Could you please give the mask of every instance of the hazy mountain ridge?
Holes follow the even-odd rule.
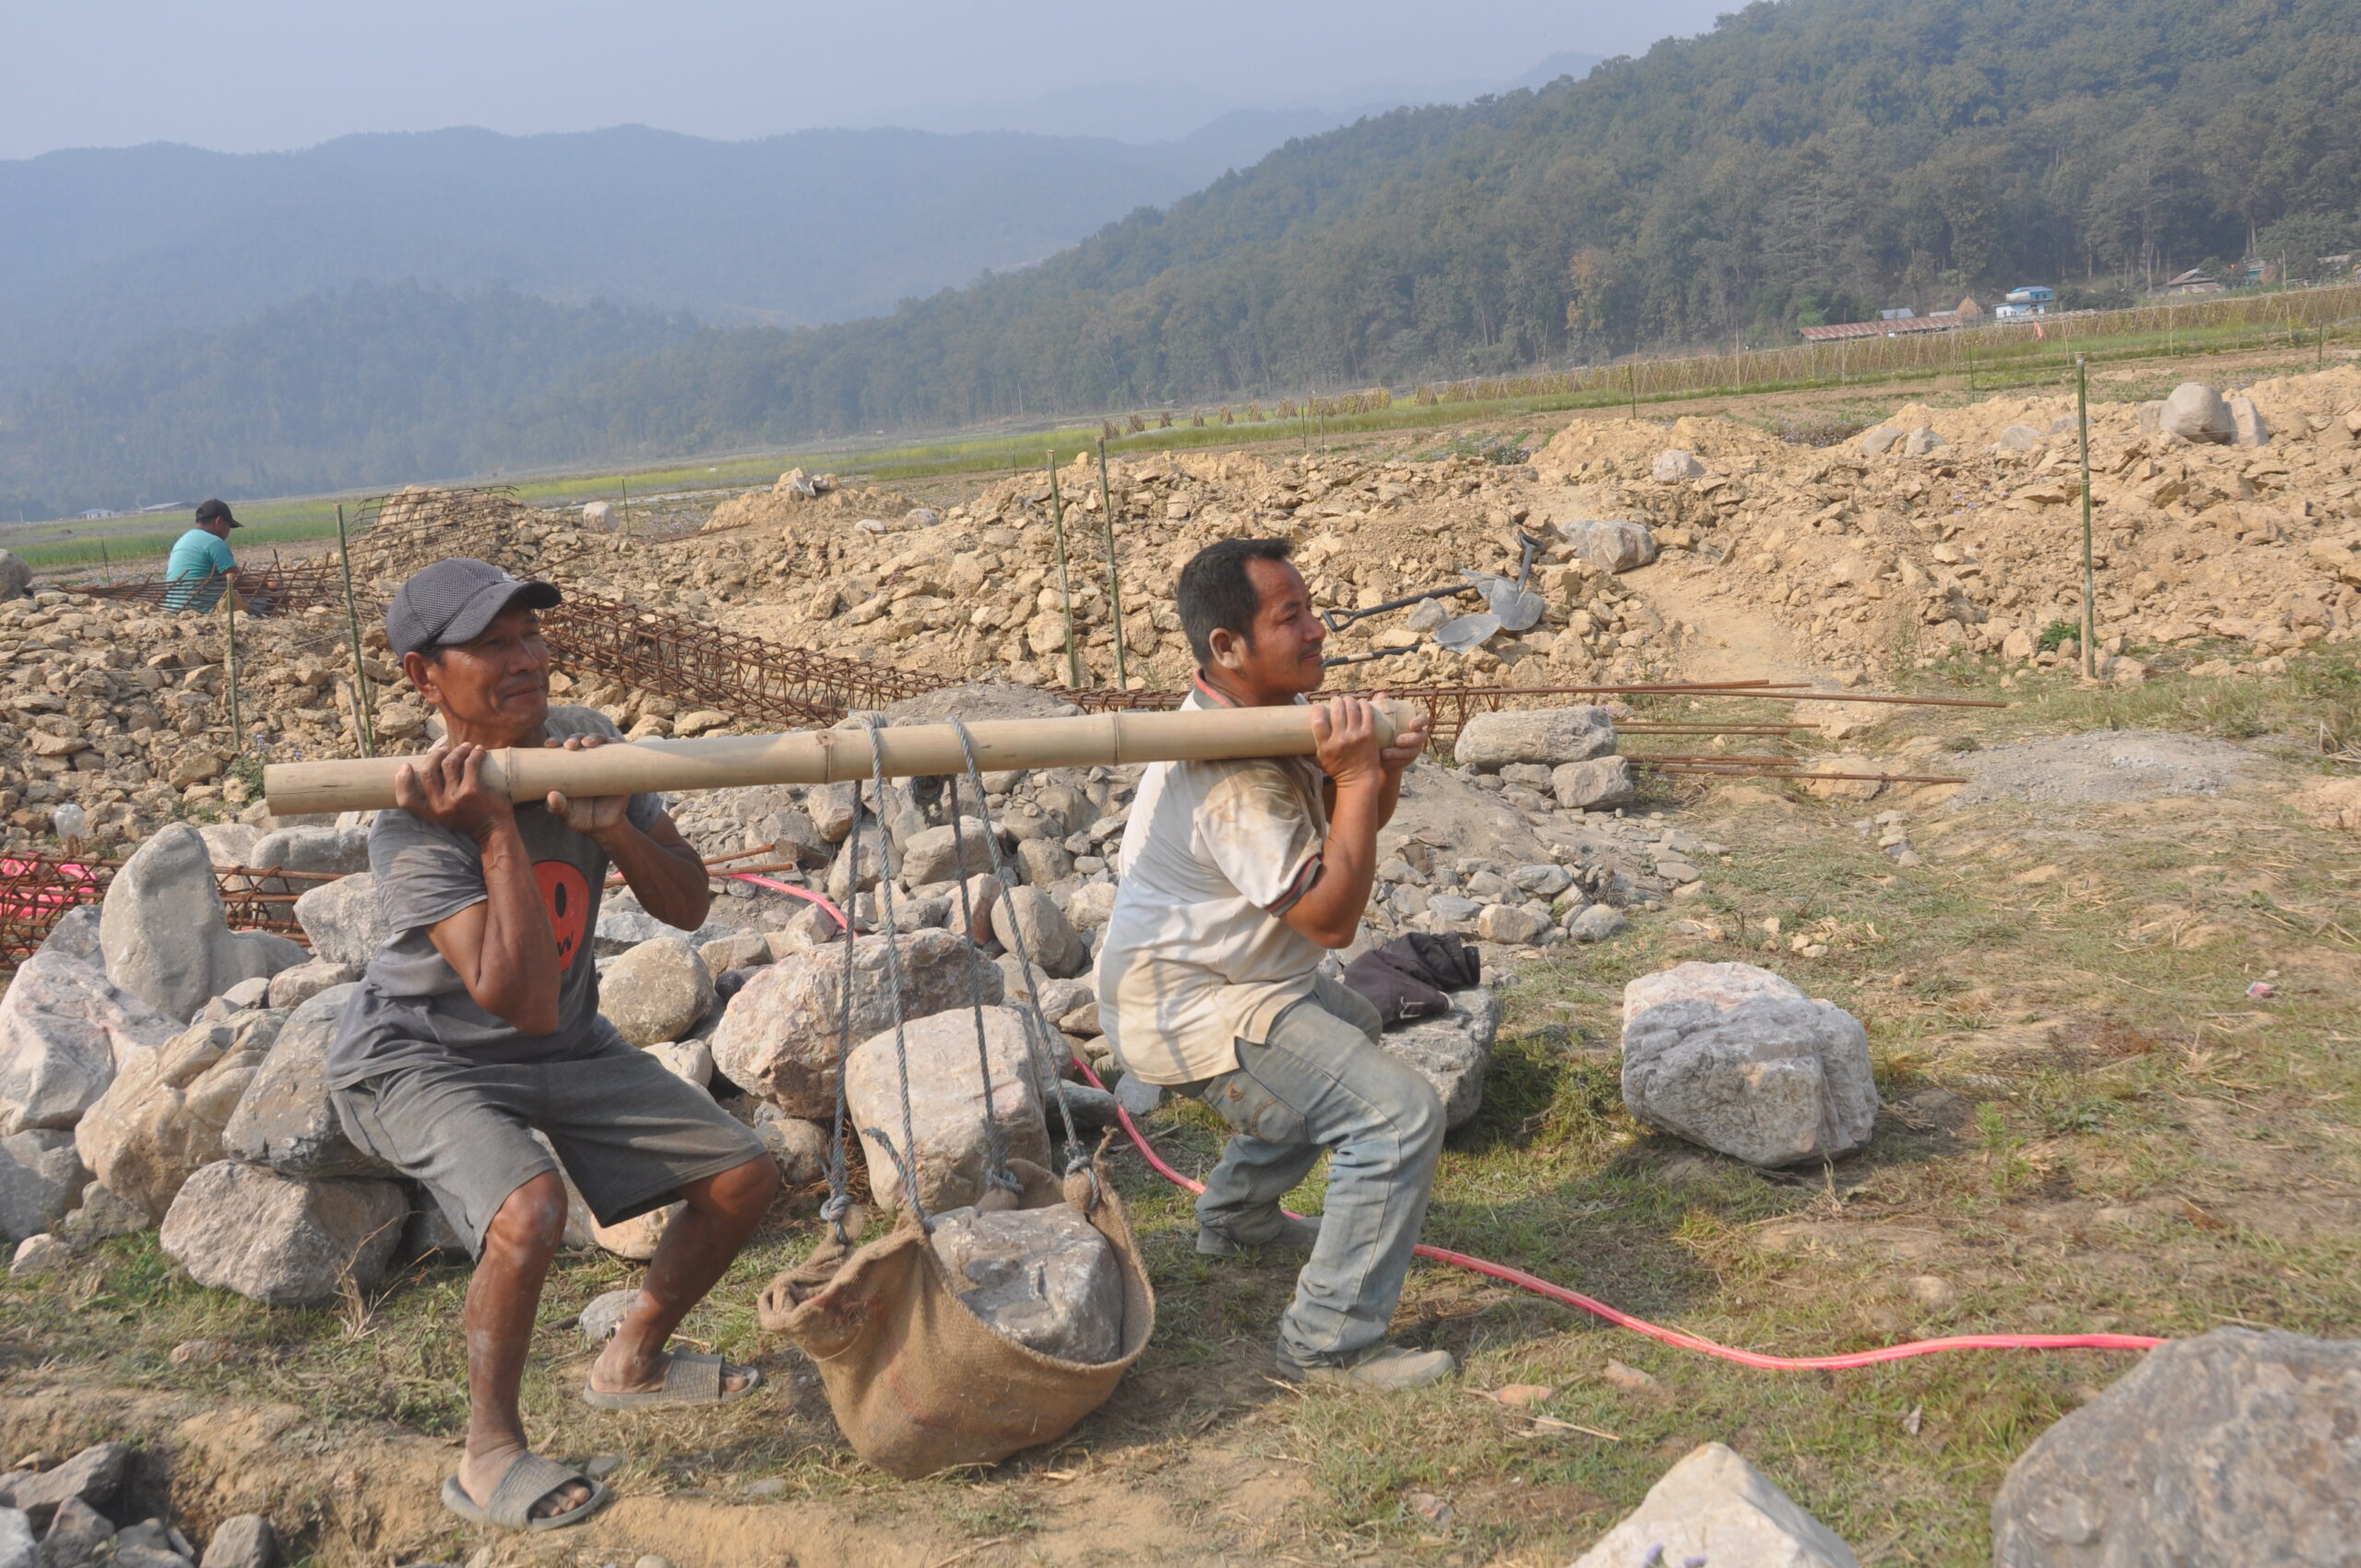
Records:
[[[2361,0],[1785,0],[1750,6],[1698,40],[1669,42],[1570,80],[1451,107],[1397,111],[1288,145],[1169,206],[1141,209],[1035,266],[911,301],[876,318],[799,329],[705,327],[636,356],[595,355],[454,439],[416,437],[412,450],[472,450],[504,467],[674,455],[867,431],[1228,400],[1307,387],[1388,385],[1791,332],[1797,320],[1855,318],[1889,303],[1931,303],[2032,280],[2073,284],[2094,270],[2147,278],[2246,248],[2250,232],[2290,219],[2352,239],[2361,198]],[[136,384],[119,373],[18,407],[0,430],[0,487],[54,496],[204,489],[203,472],[237,471],[239,408],[104,401],[96,389]],[[270,469],[392,481],[342,448],[289,446]],[[166,453],[214,453],[221,469],[159,468]],[[274,362],[284,400],[309,369],[295,354]],[[81,428],[91,418],[113,420],[113,446]]]

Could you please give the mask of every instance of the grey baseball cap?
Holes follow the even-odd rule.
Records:
[[[454,557],[435,563],[410,576],[397,592],[386,611],[385,624],[389,645],[397,657],[433,646],[464,644],[481,636],[497,616],[516,604],[540,611],[559,604],[563,597],[556,586],[541,581],[519,579],[486,561]]]

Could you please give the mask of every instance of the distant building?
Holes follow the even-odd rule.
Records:
[[[1995,319],[2012,319],[2048,315],[2056,303],[2056,291],[2051,287],[2040,285],[2028,285],[2011,291],[1993,313]]]
[[[104,520],[117,517],[123,515],[116,511],[100,508],[94,508],[80,512],[77,516],[78,520]]]
[[[2191,268],[2173,278],[2165,283],[2162,291],[2167,294],[2177,295],[2200,294],[2224,291],[2225,284],[2207,274],[2201,268]]]
[[[1884,312],[1879,321],[1799,327],[1800,334],[1808,341],[1818,342],[1949,331],[1984,324],[1985,313],[1972,296],[1964,298],[1955,310],[1919,315]]]

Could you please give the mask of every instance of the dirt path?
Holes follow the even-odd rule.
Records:
[[[743,1568],[750,1564],[794,1564],[798,1568],[926,1568],[955,1562],[977,1566],[1133,1562],[1179,1567],[1252,1559],[1301,1542],[1310,1488],[1299,1470],[1208,1443],[1180,1443],[1161,1451],[1074,1449],[1014,1480],[1004,1471],[985,1486],[953,1478],[912,1491],[857,1476],[836,1495],[789,1497],[662,1491],[625,1471],[616,1477],[619,1500],[587,1526],[552,1534],[509,1537],[466,1527],[441,1508],[437,1491],[455,1461],[457,1447],[392,1428],[325,1430],[295,1406],[213,1400],[74,1383],[0,1400],[0,1428],[14,1453],[72,1452],[98,1431],[133,1443],[144,1455],[133,1483],[138,1506],[172,1516],[202,1540],[224,1518],[249,1512],[316,1522],[303,1554],[322,1563],[467,1562],[473,1568],[628,1562],[653,1552],[679,1568]]]

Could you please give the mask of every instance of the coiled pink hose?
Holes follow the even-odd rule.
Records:
[[[1981,1349],[2062,1350],[2067,1349],[2147,1350],[2166,1342],[2159,1337],[2117,1334],[2052,1335],[1973,1335],[1914,1341],[1865,1351],[1814,1357],[1782,1357],[1729,1347],[1643,1320],[1585,1295],[1514,1268],[1423,1242],[1415,1248],[1417,1255],[1475,1272],[1521,1288],[1675,1347],[1761,1370],[1798,1371],[1849,1369],[1956,1350]],[[1117,1107],[1123,1128],[1150,1166],[1169,1182],[1201,1194],[1204,1187],[1169,1166],[1157,1152],[1127,1111]],[[1094,1087],[1105,1087],[1087,1063],[1077,1058],[1076,1064]]]
[[[2161,1337],[2107,1333],[2075,1335],[1969,1335],[1915,1341],[1863,1351],[1814,1357],[1782,1357],[1730,1347],[1643,1320],[1595,1299],[1518,1269],[1451,1250],[1420,1243],[1415,1254],[1508,1283],[1667,1344],[1759,1370],[1804,1371],[1852,1369],[1951,1351],[1984,1349],[2052,1350],[2082,1349],[2146,1351],[2166,1342]],[[1170,1182],[1200,1194],[1204,1185],[1180,1173],[1160,1157],[1129,1112],[1118,1106],[1118,1115],[1127,1134],[1152,1168]],[[843,911],[825,896],[758,874],[730,873],[742,880],[805,899],[827,910],[845,929],[850,926]],[[1091,1085],[1103,1090],[1106,1086],[1078,1054],[1074,1063]]]

